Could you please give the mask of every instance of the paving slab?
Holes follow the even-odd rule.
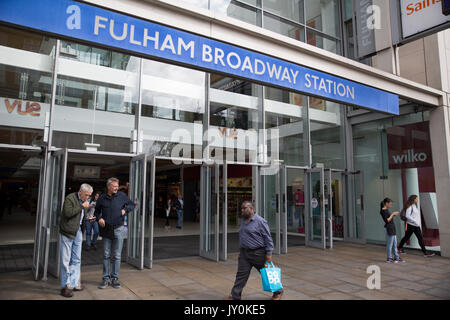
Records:
[[[355,299],[380,300],[416,300],[420,299],[450,300],[450,259],[437,256],[429,259],[415,253],[409,254],[403,257],[407,262],[403,264],[386,264],[384,260],[385,246],[336,243],[333,251],[302,247],[289,248],[289,253],[285,255],[274,255],[274,263],[281,267],[284,290],[283,300],[351,300]],[[74,297],[70,299],[60,296],[59,280],[49,276],[47,281],[33,281],[31,270],[15,272],[0,273],[0,300],[196,300],[220,300],[229,295],[236,276],[238,253],[228,254],[228,261],[216,263],[199,257],[154,261],[152,269],[139,270],[125,263],[121,264],[120,279],[123,288],[117,289],[110,287],[103,290],[98,288],[102,275],[102,265],[82,266],[82,281],[85,287],[84,291],[74,293]],[[270,300],[271,294],[261,290],[261,279],[257,270],[253,269],[242,296],[243,300]],[[367,279],[372,275],[367,273],[367,266],[379,265],[381,273],[381,290],[371,290],[367,289]]]

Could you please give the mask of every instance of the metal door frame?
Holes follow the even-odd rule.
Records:
[[[326,246],[330,249],[334,248],[333,247],[333,212],[332,205],[333,207],[332,182],[332,174],[333,170],[331,169],[325,169],[324,172],[324,184],[328,185],[328,190],[327,199],[323,199],[328,201],[328,217],[329,218],[325,217],[326,221],[328,224],[328,233],[325,238],[326,242]]]
[[[46,219],[44,219],[45,232],[46,232],[44,260],[43,280],[47,280],[48,272],[57,278],[60,276],[60,241],[58,236],[56,244],[57,249],[56,256],[56,265],[49,266],[49,256],[51,232],[52,222],[55,217],[52,216],[53,208],[53,204],[52,202],[54,189],[53,186],[53,177],[55,173],[54,158],[60,156],[62,160],[59,168],[55,169],[61,170],[60,183],[60,187],[59,192],[61,192],[60,197],[60,207],[57,214],[60,214],[64,203],[68,156],[68,149],[66,148],[52,150],[49,159],[50,170],[47,173],[44,204],[44,209],[47,213]],[[56,227],[59,231],[59,227],[57,224]]]
[[[214,261],[218,262],[219,260],[220,233],[219,224],[219,186],[220,172],[218,164],[210,164],[204,163],[201,165],[200,182],[200,245],[199,256]],[[207,221],[205,221],[207,211],[211,211],[210,217],[214,217],[215,222],[213,227],[214,233],[214,246],[215,250],[211,253],[206,251],[203,239],[205,236],[209,237],[209,235],[203,234]],[[215,208],[211,207],[213,203],[212,198],[213,191],[214,189],[216,199]],[[211,183],[211,170],[214,170],[214,187]]]
[[[133,219],[128,219],[128,227],[127,250],[127,258],[126,256],[127,263],[138,268],[140,270],[142,270],[144,266],[144,255],[145,233],[145,226],[146,192],[146,182],[147,174],[146,176],[147,166],[147,156],[145,153],[132,157],[130,160],[130,171],[129,175],[130,187],[130,198],[133,202],[135,199],[139,199],[140,208],[135,207],[132,212],[133,216],[139,208],[140,209],[141,219],[141,226],[139,242],[140,242],[140,258],[138,259],[130,257],[132,243],[130,235],[133,229],[132,222],[133,224]],[[136,165],[139,161],[143,161],[142,162],[141,182],[142,184],[140,192],[142,196],[141,200],[138,195],[134,195],[135,189],[135,185],[137,182],[134,174],[136,169]]]
[[[227,234],[228,230],[228,195],[227,197],[228,187],[227,181],[228,175],[228,165],[226,161],[222,165],[222,191],[223,195],[222,212],[222,237],[221,241],[223,245],[221,247],[219,243],[219,259],[222,261],[227,261],[228,252],[228,248],[227,244],[228,238]],[[219,186],[219,192],[220,190],[220,184]],[[220,175],[219,180],[220,182]],[[220,200],[220,193],[219,198]],[[219,171],[220,174],[220,168]],[[219,207],[220,210],[220,204]]]
[[[151,160],[147,160],[147,164],[149,164],[150,168],[149,176],[150,174],[149,188],[148,211],[149,214],[147,226],[149,231],[148,234],[148,238],[147,242],[148,248],[148,254],[146,258],[144,249],[144,266],[151,269],[153,266],[153,250],[154,222],[155,210],[154,212],[155,206],[154,207],[155,199],[155,184],[156,162],[156,157],[152,156]],[[145,238],[145,232],[144,235]]]

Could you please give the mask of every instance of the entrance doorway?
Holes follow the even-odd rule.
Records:
[[[46,279],[48,274],[58,278],[60,270],[59,247],[59,230],[60,216],[65,197],[70,193],[78,191],[82,183],[89,183],[95,191],[101,193],[106,192],[106,183],[109,177],[115,177],[119,179],[119,191],[129,194],[130,155],[125,154],[101,152],[88,152],[80,150],[57,149],[52,151],[47,160],[47,171],[41,170],[40,185],[41,194],[38,207],[40,214],[36,222],[35,243],[33,257],[33,274],[35,279],[41,278]],[[102,243],[99,237],[98,250],[83,253],[82,265],[102,263]]]
[[[42,163],[41,148],[31,148],[0,148],[0,255],[1,259],[0,268],[0,272],[6,272],[26,270],[31,269],[33,262],[32,258],[39,192],[39,175]]]

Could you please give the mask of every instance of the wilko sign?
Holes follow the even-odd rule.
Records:
[[[403,126],[393,127],[387,129],[387,138],[389,161],[389,169],[403,169],[407,168],[432,167],[432,157],[429,134],[429,122],[424,122],[415,124]]]
[[[41,107],[39,103],[30,101],[15,100],[13,101],[5,97],[4,102],[5,106],[8,113],[11,114],[15,112],[20,115],[23,115],[40,116]]]

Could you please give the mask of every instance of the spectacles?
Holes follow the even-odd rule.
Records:
[[[244,206],[246,207],[241,207],[242,211],[243,210],[247,208],[250,208],[252,206]]]

